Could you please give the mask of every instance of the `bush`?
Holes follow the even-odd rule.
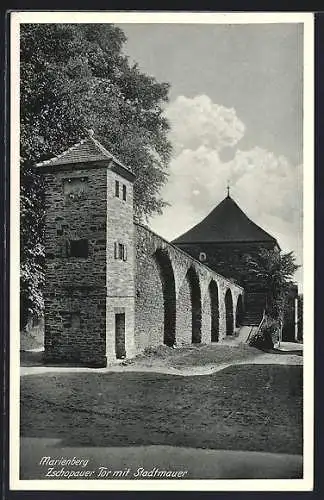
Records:
[[[274,345],[279,339],[279,331],[280,325],[278,321],[271,318],[266,318],[260,330],[256,335],[251,338],[250,345],[260,349],[273,349]]]

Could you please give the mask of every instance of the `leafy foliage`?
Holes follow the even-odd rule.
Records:
[[[247,267],[247,272],[257,280],[262,283],[264,288],[268,293],[268,302],[267,313],[274,319],[282,318],[286,298],[290,290],[293,283],[292,278],[299,266],[296,264],[293,252],[284,253],[265,249],[261,249],[258,254],[253,256],[247,255],[245,260]]]
[[[126,38],[122,30],[112,25],[102,24],[21,24],[20,72],[21,120],[21,276],[22,312],[39,315],[42,309],[41,288],[43,281],[43,227],[44,213],[41,181],[31,167],[36,163],[59,154],[85,136],[85,129],[93,129],[101,143],[127,165],[131,166],[136,175],[134,198],[135,217],[139,220],[146,219],[154,213],[160,213],[165,204],[158,194],[167,179],[167,170],[171,149],[167,136],[169,125],[163,114],[163,105],[168,101],[169,84],[157,82],[154,78],[141,72],[136,64],[131,64],[122,51]]]
[[[275,343],[279,340],[279,333],[280,325],[279,321],[267,316],[265,320],[257,334],[252,337],[250,344],[251,346],[266,350],[273,348]]]

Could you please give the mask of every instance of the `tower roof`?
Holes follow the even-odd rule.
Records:
[[[173,244],[207,242],[211,243],[258,242],[268,242],[277,243],[276,239],[270,235],[247,217],[234,200],[228,195],[225,199],[210,212],[207,217],[188,231],[177,238],[173,242]]]
[[[88,131],[88,136],[62,153],[50,159],[37,163],[36,167],[42,170],[51,170],[51,167],[55,168],[55,167],[74,164],[91,163],[103,162],[108,161],[112,162],[131,174],[134,175],[131,169],[123,164],[111,153],[96,139],[94,137],[93,131]]]

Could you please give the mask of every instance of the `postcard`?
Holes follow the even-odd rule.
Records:
[[[311,491],[313,486],[313,271],[314,110],[313,15],[309,13],[218,13],[14,11],[10,13],[11,144],[10,173],[11,196],[10,247],[10,490],[115,491],[119,490],[234,491]]]

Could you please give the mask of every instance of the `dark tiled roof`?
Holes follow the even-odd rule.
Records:
[[[89,136],[62,153],[52,158],[36,164],[36,167],[48,167],[61,165],[87,163],[91,162],[112,160],[119,165],[130,172],[132,172],[132,170],[124,165],[105,148],[99,141],[94,138],[92,132]]]
[[[219,243],[242,242],[271,242],[276,243],[276,239],[270,235],[249,219],[231,197],[227,196],[224,200],[209,213],[206,218],[191,229],[173,241],[174,244],[202,242],[215,242]]]

